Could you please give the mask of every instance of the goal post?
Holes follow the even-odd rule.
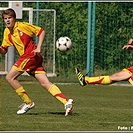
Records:
[[[22,19],[22,12],[23,6],[23,2],[19,1],[14,1],[16,2],[10,1],[9,0],[8,7],[13,9],[14,9],[14,10],[16,13],[16,18],[18,19]]]

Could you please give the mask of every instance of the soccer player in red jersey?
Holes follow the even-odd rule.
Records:
[[[80,72],[78,68],[75,68],[76,74],[78,79],[81,86],[84,86],[88,84],[100,84],[105,85],[110,84],[115,82],[124,81],[129,81],[133,86],[133,66],[132,66],[128,68],[125,68],[121,71],[113,74],[109,76],[110,75],[104,76],[90,77],[86,75],[84,75]],[[133,49],[133,39],[131,39],[133,38],[129,39],[128,44],[123,46],[122,50],[123,49]]]
[[[30,99],[30,98],[27,93],[23,87],[17,79],[22,73],[26,72],[30,75],[37,79],[40,84],[59,101],[64,104],[65,110],[65,116],[71,114],[73,105],[73,99],[68,99],[60,90],[56,85],[50,82],[46,75],[46,72],[42,65],[43,59],[41,53],[40,55],[42,45],[46,34],[44,28],[25,22],[18,22],[16,19],[16,14],[14,10],[10,8],[9,8],[2,13],[2,17],[5,23],[6,27],[4,31],[4,37],[2,43],[0,47],[0,53],[2,54],[6,54],[8,50],[8,47],[12,46],[16,47],[15,48],[18,52],[20,56],[18,59],[7,74],[6,77],[7,82],[9,83],[18,95],[22,99],[24,103],[21,107],[17,112],[17,114],[23,114],[34,107],[35,105],[34,101]],[[38,42],[37,47],[33,40],[34,35],[38,36]]]

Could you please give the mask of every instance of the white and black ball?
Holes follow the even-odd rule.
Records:
[[[72,47],[72,42],[70,38],[65,36],[66,37],[60,37],[56,42],[56,47],[59,51],[64,52],[69,51]]]

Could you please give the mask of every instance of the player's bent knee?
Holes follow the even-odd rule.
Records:
[[[9,82],[14,80],[15,78],[8,74],[6,76],[6,80]]]
[[[6,80],[9,81],[11,80],[9,79],[11,79],[9,75],[6,75]]]

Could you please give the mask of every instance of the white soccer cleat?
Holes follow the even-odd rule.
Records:
[[[67,103],[66,102],[65,107],[66,113],[65,111],[65,116],[71,115],[74,101],[73,99],[69,99]]]
[[[22,108],[16,112],[18,113],[16,114],[23,114],[30,110],[31,109],[35,106],[35,103],[33,101],[29,104],[24,103],[18,107]]]

